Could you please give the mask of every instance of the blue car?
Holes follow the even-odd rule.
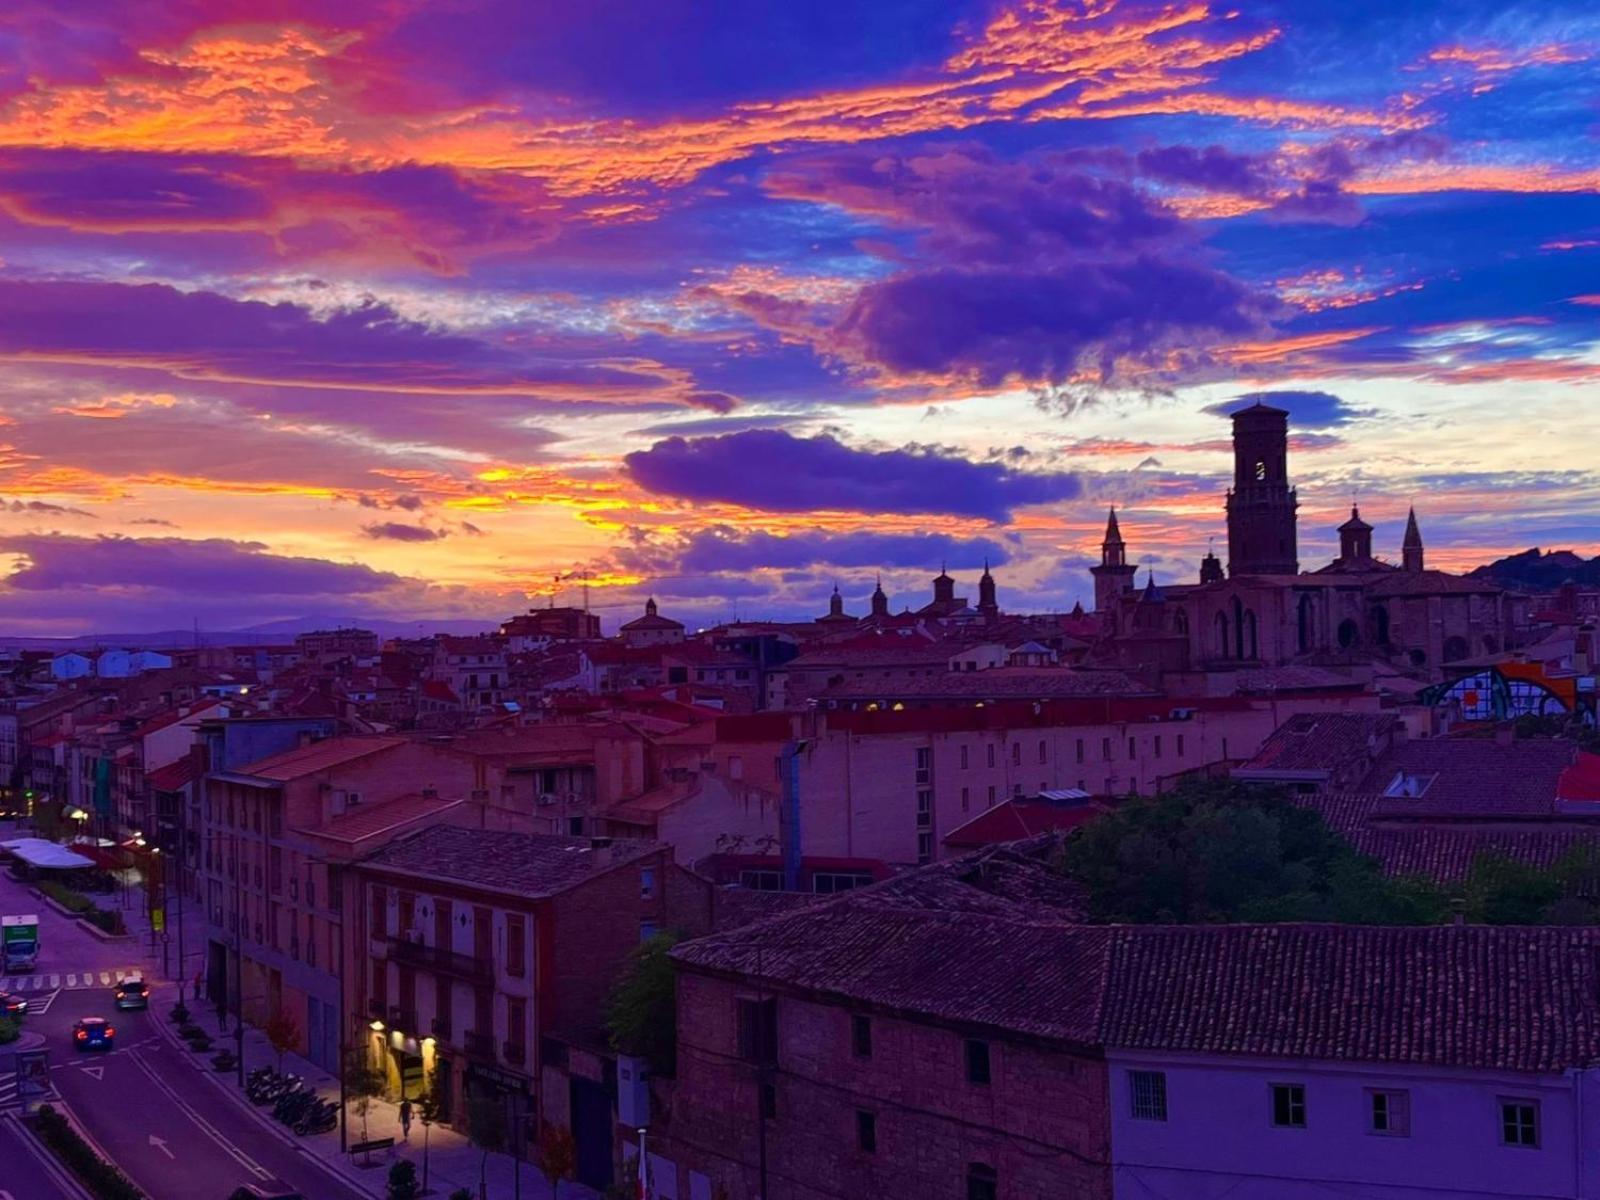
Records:
[[[115,1030],[103,1017],[85,1017],[75,1022],[73,1029],[74,1045],[81,1050],[100,1050],[109,1051],[113,1049]]]

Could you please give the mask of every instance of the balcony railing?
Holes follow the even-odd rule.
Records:
[[[413,1010],[403,1008],[399,1006],[391,1006],[389,1013],[389,1022],[391,1027],[406,1033],[415,1034],[418,1030],[417,1013]]]
[[[433,1017],[431,1024],[432,1033],[437,1037],[448,1040],[451,1035],[451,1023],[448,1018],[440,1017]]]
[[[463,1034],[464,1048],[468,1056],[493,1063],[495,1057],[494,1048],[494,1040],[492,1034],[473,1031],[468,1031]]]
[[[526,1048],[525,1043],[509,1041],[503,1044],[503,1052],[505,1060],[509,1063],[517,1065],[524,1064],[526,1057]]]
[[[491,982],[493,978],[493,961],[392,937],[388,942],[388,956],[394,962],[476,982]]]

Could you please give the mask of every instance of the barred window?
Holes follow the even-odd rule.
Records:
[[[1167,1106],[1166,1079],[1163,1071],[1133,1070],[1129,1074],[1132,1116],[1137,1119],[1159,1121],[1167,1120]]]

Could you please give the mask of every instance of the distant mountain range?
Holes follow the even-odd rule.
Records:
[[[1600,556],[1586,560],[1570,550],[1542,551],[1537,547],[1474,569],[1470,574],[1476,577],[1487,578],[1504,587],[1527,591],[1551,591],[1570,581],[1580,585],[1600,586]]]
[[[45,637],[11,636],[0,630],[0,645],[29,648],[67,649],[89,647],[134,646],[153,648],[180,648],[193,646],[197,638],[193,628],[150,632],[109,632],[57,638]],[[199,630],[199,640],[202,645],[254,645],[287,643],[300,633],[349,625],[350,621],[333,621],[326,618],[305,617],[285,619],[235,630]],[[432,634],[469,635],[498,628],[498,621],[491,619],[477,620],[441,619],[406,622],[387,620],[358,621],[357,627],[372,630],[381,638],[426,636]]]

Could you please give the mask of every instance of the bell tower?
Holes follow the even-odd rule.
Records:
[[[1105,616],[1115,612],[1119,595],[1133,589],[1137,566],[1127,562],[1126,546],[1120,531],[1114,507],[1109,512],[1107,528],[1102,545],[1102,559],[1100,565],[1090,568],[1094,580],[1096,613]]]
[[[1287,411],[1257,403],[1232,414],[1235,478],[1226,500],[1228,531],[1228,575],[1298,574],[1296,510],[1298,502],[1287,476]]]

